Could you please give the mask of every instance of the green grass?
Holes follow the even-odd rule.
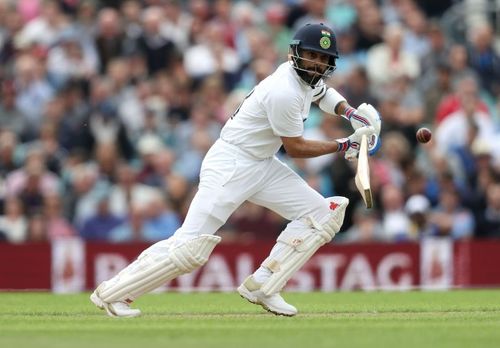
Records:
[[[70,295],[55,295],[44,293],[0,293],[0,347],[94,348],[135,347],[143,348],[160,347],[182,347],[205,348],[213,347],[260,348],[303,347],[307,348],[326,347],[402,347],[407,348],[450,347],[500,347],[500,290],[475,290],[469,291],[435,292],[378,292],[285,294],[286,299],[299,308],[299,314],[294,318],[277,317],[264,311],[259,307],[249,304],[234,293],[176,294],[146,295],[134,304],[143,311],[143,316],[135,319],[120,319],[110,318],[89,303],[88,294]]]

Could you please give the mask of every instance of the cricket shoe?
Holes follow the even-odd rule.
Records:
[[[142,312],[138,309],[134,309],[130,308],[129,304],[125,302],[115,302],[109,303],[104,301],[100,298],[97,290],[91,294],[90,298],[91,302],[99,308],[106,311],[109,316],[114,317],[121,317],[128,318],[140,316]]]
[[[237,289],[237,290],[241,297],[254,304],[260,305],[266,310],[276,315],[289,316],[293,316],[297,314],[297,309],[293,306],[289,304],[283,299],[279,293],[277,293],[267,296],[260,290],[261,284],[255,281],[252,276],[248,276],[245,280]]]

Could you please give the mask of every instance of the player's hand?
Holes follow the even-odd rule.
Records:
[[[351,161],[357,158],[359,152],[362,135],[367,135],[368,142],[373,141],[376,136],[376,131],[374,127],[368,126],[364,126],[366,127],[361,127],[355,130],[353,134],[346,138],[336,140],[339,144],[340,151],[345,151],[345,158],[350,161]]]
[[[374,128],[376,137],[368,137],[368,150],[370,155],[375,154],[380,147],[381,144],[380,141],[381,119],[379,114],[375,108],[371,104],[363,103],[358,108],[352,116],[351,114],[350,120],[352,127],[356,130],[362,127],[370,126]]]

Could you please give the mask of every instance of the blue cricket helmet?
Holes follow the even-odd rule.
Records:
[[[319,24],[307,24],[299,29],[295,34],[290,44],[290,53],[293,67],[294,67],[298,74],[304,81],[312,86],[315,86],[321,78],[326,78],[330,77],[336,67],[335,62],[338,56],[336,36],[332,29],[321,23]],[[321,74],[310,75],[313,71],[304,68],[302,62],[306,60],[301,55],[304,50],[312,51],[324,54],[329,55],[329,61],[324,72]]]

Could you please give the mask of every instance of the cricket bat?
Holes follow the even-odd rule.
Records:
[[[368,147],[367,138],[364,134],[361,139],[360,148],[358,158],[357,169],[355,177],[355,182],[356,186],[362,197],[366,207],[369,209],[373,207],[373,200],[371,188],[370,183],[370,176],[368,158]]]

